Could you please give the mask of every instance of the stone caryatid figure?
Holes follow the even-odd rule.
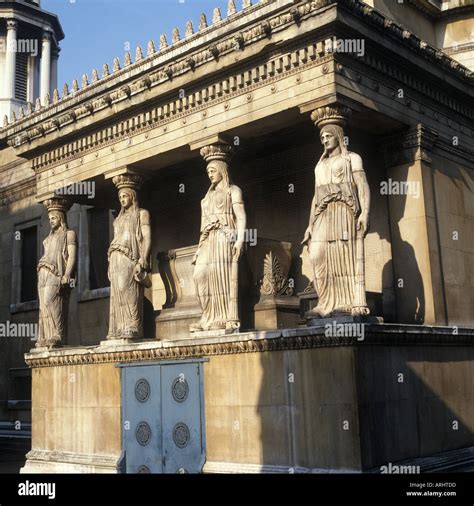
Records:
[[[77,261],[77,242],[76,233],[68,228],[66,214],[72,204],[65,199],[61,198],[53,198],[43,202],[48,211],[48,216],[51,229],[49,234],[43,242],[44,252],[37,266],[38,276],[39,316],[39,334],[36,347],[51,347],[60,345],[67,338],[69,297],[71,289],[75,286],[75,272]]]
[[[364,240],[369,223],[370,193],[361,157],[355,153],[348,151],[343,129],[349,110],[345,108],[327,107],[313,111],[312,119],[320,130],[320,138],[324,151],[315,169],[315,193],[312,202],[309,223],[302,243],[309,247],[309,256],[313,269],[313,284],[318,297],[317,306],[309,313],[308,318],[340,316],[344,315],[361,316],[370,313],[366,303],[364,263]]]
[[[149,286],[149,278],[147,273],[151,271],[151,232],[149,211],[139,208],[137,193],[143,182],[141,176],[133,174],[127,174],[114,177],[113,182],[118,190],[118,196],[121,206],[120,212],[113,224],[114,235],[108,251],[109,264],[108,273],[110,284],[110,309],[109,328],[107,339],[130,339],[143,337],[143,306],[144,286]]]
[[[199,151],[207,164],[207,172],[211,185],[201,204],[201,222],[199,246],[193,261],[195,266],[194,279],[197,294],[202,311],[202,317],[198,323],[190,327],[190,332],[223,329],[228,332],[238,331],[240,324],[238,309],[238,263],[242,253],[245,238],[246,216],[241,189],[231,183],[229,172],[229,164],[233,150],[232,146],[225,144],[214,144],[203,148]]]

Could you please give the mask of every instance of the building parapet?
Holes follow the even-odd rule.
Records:
[[[7,143],[22,152],[30,142],[110,107],[115,104],[131,99],[129,106],[133,106],[135,96],[187,73],[194,72],[201,66],[208,64],[233,51],[240,51],[293,24],[301,25],[304,21],[319,13],[323,8],[345,8],[391,38],[405,43],[408,48],[429,60],[437,67],[441,66],[460,85],[474,82],[474,73],[443,52],[435,48],[359,0],[310,0],[296,2],[292,0],[266,0],[237,13],[231,13],[227,19],[221,20],[219,15],[214,15],[214,22],[210,27],[201,19],[201,31],[194,34],[191,23],[186,27],[187,38],[180,40],[179,31],[174,32],[173,43],[169,47],[164,36],[161,40],[161,50],[154,52],[154,43],[149,43],[148,56],[144,58],[141,50],[137,50],[136,62],[132,64],[129,54],[125,60],[125,67],[121,68],[118,59],[114,59],[114,72],[109,74],[108,67],[104,66],[103,78],[99,79],[98,72],[94,71],[91,83],[85,75],[82,80],[82,90],[75,81],[71,94],[66,85],[62,99],[56,89],[51,103],[37,102],[35,111],[31,108],[19,118],[7,119],[0,131],[0,145]]]

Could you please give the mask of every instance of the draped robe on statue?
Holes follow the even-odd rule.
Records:
[[[314,284],[318,297],[318,304],[313,311],[322,317],[341,314],[354,314],[354,307],[365,307],[365,291],[363,277],[358,271],[358,241],[364,240],[359,237],[356,229],[360,208],[357,189],[353,176],[350,155],[338,155],[321,159],[315,169],[315,205],[309,253],[314,270]]]
[[[142,337],[142,320],[144,287],[134,279],[135,268],[140,258],[143,239],[141,229],[140,209],[132,208],[126,211],[122,210],[114,222],[114,237],[108,251],[109,261],[110,298],[109,339],[119,338]]]
[[[237,236],[235,217],[232,206],[231,187],[228,188],[211,188],[201,202],[202,213],[201,222],[201,234],[194,275],[196,290],[202,310],[202,315],[199,325],[204,330],[239,327],[237,300],[237,289],[238,263],[233,257],[232,248]]]
[[[61,342],[67,333],[68,303],[71,286],[67,285],[61,286],[61,278],[65,273],[68,260],[68,245],[76,245],[76,237],[73,231],[58,229],[48,235],[43,242],[44,248],[44,253],[37,266],[38,276],[39,318],[39,331],[38,344],[48,346]]]

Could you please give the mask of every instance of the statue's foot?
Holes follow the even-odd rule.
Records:
[[[330,315],[331,317],[346,316],[350,316],[353,314],[352,311],[353,310],[352,306],[342,306],[337,308],[336,308],[332,311]]]
[[[189,328],[189,331],[192,332],[202,331],[203,329],[203,327],[198,323],[194,323],[196,324],[191,324]]]
[[[225,327],[227,329],[236,330],[240,328],[240,321],[238,320],[230,320],[232,321],[227,321]]]
[[[129,328],[127,329],[123,329],[120,331],[114,334],[108,334],[107,339],[111,338],[112,339],[134,339],[139,338],[141,337],[139,332],[138,329],[134,328]],[[113,337],[108,337],[111,336]]]
[[[50,339],[51,340],[43,340],[39,341],[39,340],[36,342],[35,347],[40,348],[46,348],[50,349],[56,347],[60,347],[61,345],[61,339],[54,340]]]
[[[330,316],[330,314],[318,305],[316,307],[306,313],[306,317],[309,318],[325,318]]]
[[[224,323],[213,323],[210,327],[209,329],[212,330],[222,330],[226,328],[226,324]]]
[[[368,307],[366,306],[356,306],[354,307],[353,307],[351,312],[352,316],[365,316],[370,314],[370,311]]]

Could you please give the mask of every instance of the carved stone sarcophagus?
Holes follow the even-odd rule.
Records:
[[[254,246],[248,246],[243,259],[242,275],[239,279],[239,293],[241,317],[244,330],[252,329],[263,330],[298,326],[299,302],[297,297],[293,295],[293,280],[288,277],[291,261],[291,243],[259,238]],[[157,338],[167,340],[193,337],[189,330],[190,325],[198,321],[201,314],[193,279],[194,266],[192,261],[197,249],[196,245],[158,253],[159,270],[166,292],[166,301],[155,321]]]

